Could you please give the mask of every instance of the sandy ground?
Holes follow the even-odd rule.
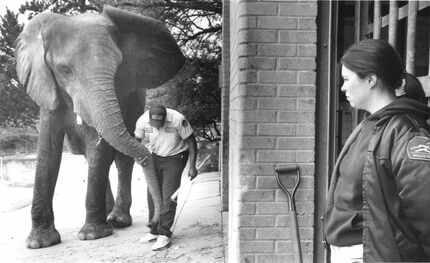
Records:
[[[55,224],[62,238],[62,243],[51,247],[35,250],[25,249],[25,240],[31,228],[30,210],[31,206],[32,188],[12,186],[0,181],[0,240],[1,262],[127,262],[187,262],[219,263],[224,262],[224,255],[220,206],[219,177],[218,172],[201,174],[192,184],[184,176],[178,202],[177,219],[175,227],[172,246],[168,249],[160,252],[153,252],[150,248],[151,244],[142,244],[138,242],[139,238],[148,231],[145,225],[147,221],[146,198],[146,185],[140,168],[135,166],[132,186],[133,202],[131,213],[134,221],[132,226],[124,229],[115,229],[114,234],[106,238],[90,241],[81,241],[77,238],[77,234],[84,222],[85,215],[84,202],[85,198],[87,166],[83,157],[64,154],[54,199]],[[116,170],[113,165],[110,176],[112,186],[116,187]],[[182,205],[184,209],[180,212]]]

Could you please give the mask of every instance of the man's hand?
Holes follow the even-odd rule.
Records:
[[[191,181],[192,180],[197,176],[197,170],[195,166],[191,166],[189,170],[189,171],[188,175]]]
[[[135,159],[135,162],[139,164],[143,167],[147,166],[148,164],[149,155],[144,156],[143,158]]]

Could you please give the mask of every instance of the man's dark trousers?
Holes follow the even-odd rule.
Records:
[[[188,151],[186,151],[173,156],[161,157],[153,154],[155,170],[160,184],[162,201],[160,212],[160,220],[158,223],[149,225],[150,229],[150,233],[158,235],[163,235],[171,237],[172,233],[170,229],[174,222],[177,204],[170,198],[175,191],[179,188],[181,180],[181,176],[188,159]],[[152,198],[148,190],[148,197],[149,223],[154,213],[154,206]]]

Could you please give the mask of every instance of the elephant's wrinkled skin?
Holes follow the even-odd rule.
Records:
[[[106,6],[102,14],[88,14],[68,17],[56,14],[46,13],[39,14],[28,23],[18,38],[16,53],[17,57],[17,71],[20,82],[25,85],[28,93],[41,107],[37,163],[32,208],[32,229],[27,241],[28,248],[38,248],[53,245],[60,242],[60,235],[55,228],[52,200],[61,159],[64,135],[66,137],[72,152],[85,155],[88,162],[88,184],[86,202],[86,221],[78,235],[80,239],[96,239],[112,234],[111,222],[114,226],[127,226],[131,224],[131,217],[129,211],[131,203],[131,176],[134,158],[138,160],[148,155],[148,150],[132,136],[136,120],[143,113],[145,89],[156,87],[173,77],[184,64],[184,57],[166,27],[160,21]],[[114,203],[108,180],[109,167],[114,160],[118,169],[119,178],[117,197]],[[159,204],[160,194],[157,181],[149,159],[149,166],[144,169],[150,191]]]

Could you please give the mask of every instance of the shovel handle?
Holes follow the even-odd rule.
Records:
[[[274,169],[276,173],[275,176],[277,182],[279,186],[287,196],[290,208],[290,210],[295,210],[294,205],[295,194],[298,187],[300,183],[300,169],[298,166],[296,167],[276,168]],[[289,191],[285,185],[281,182],[280,175],[283,174],[287,174],[292,172],[295,172],[295,184],[292,190]]]
[[[288,173],[296,171],[299,168],[297,167],[287,167],[285,168],[275,168],[276,173],[280,174],[284,173]]]
[[[275,168],[276,175],[275,176],[277,182],[280,187],[286,195],[289,203],[289,208],[291,213],[290,216],[290,227],[291,231],[292,241],[294,247],[295,261],[297,263],[303,263],[302,253],[301,248],[301,242],[299,233],[299,229],[296,210],[295,203],[295,194],[298,187],[300,183],[300,169],[298,166],[293,168],[289,167],[285,168]],[[287,189],[285,185],[283,185],[280,179],[280,174],[289,173],[293,173],[291,172],[295,172],[296,179],[295,184],[291,192]]]
[[[296,262],[301,263],[303,262],[302,256],[301,245],[300,237],[299,232],[299,228],[297,219],[297,215],[295,210],[293,210],[291,216],[290,215],[291,221],[292,238],[293,242],[294,250],[295,252]]]

